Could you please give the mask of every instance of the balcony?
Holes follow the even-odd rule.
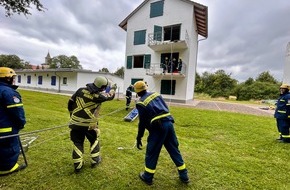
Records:
[[[150,68],[148,69],[146,69],[146,75],[147,75],[151,76],[155,78],[170,79],[181,78],[185,78],[186,69],[186,65],[184,64],[183,63],[182,68],[180,72],[176,71],[170,72],[167,71],[169,70],[165,70],[165,72],[163,72],[163,68],[160,67],[161,63],[151,63]]]
[[[188,48],[188,34],[186,31],[185,39],[183,40],[178,39],[172,40],[164,40],[164,36],[163,33],[152,33],[148,34],[148,47],[157,52],[160,51],[176,51],[186,49]]]

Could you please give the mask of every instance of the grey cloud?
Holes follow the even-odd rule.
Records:
[[[87,1],[75,0],[51,0],[47,1],[41,0],[48,10],[41,12],[32,9],[32,14],[26,18],[22,15],[15,15],[10,18],[6,18],[0,9],[1,24],[0,31],[1,42],[0,53],[19,55],[22,59],[38,64],[42,63],[49,50],[52,56],[68,53],[72,55],[80,55],[81,64],[93,68],[111,67],[110,71],[124,65],[126,32],[117,25],[134,10],[144,0],[91,0]],[[243,81],[250,77],[255,78],[260,72],[269,71],[280,81],[285,60],[286,45],[290,40],[290,26],[287,21],[290,16],[290,5],[288,1],[284,0],[220,0],[216,1],[210,0],[196,0],[196,2],[208,6],[209,20],[209,38],[199,42],[199,46],[197,72],[210,71],[210,72],[222,69],[229,73],[238,80]]]
[[[290,37],[290,26],[285,22],[290,16],[290,5],[288,2],[281,0],[276,1],[272,0],[266,1],[259,0],[253,1],[247,0],[239,1],[225,0],[223,1],[199,1],[204,4],[208,3],[209,19],[209,37],[205,41],[201,41],[199,45],[199,54],[197,71],[224,69],[226,71],[231,71],[231,69],[239,67],[239,71],[231,73],[239,80],[242,81],[250,77],[254,78],[262,72],[269,71],[280,81],[284,64],[284,54],[286,50],[286,46]]]

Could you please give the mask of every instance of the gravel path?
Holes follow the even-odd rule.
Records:
[[[194,100],[191,104],[183,104],[169,103],[172,105],[176,105],[188,107],[192,107],[200,109],[206,109],[220,111],[225,111],[242,113],[247,114],[263,116],[268,116],[273,117],[274,111],[275,110],[268,110],[262,109],[260,108],[265,108],[268,106],[262,105],[252,105],[235,103],[231,103],[216,101],[195,100]]]

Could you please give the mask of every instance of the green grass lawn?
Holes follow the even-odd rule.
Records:
[[[59,127],[55,129],[29,134],[38,137],[31,145],[26,155],[28,162],[28,166],[25,170],[0,178],[0,189],[10,190],[27,189],[63,190],[88,189],[168,189],[194,189],[198,190],[211,189],[229,190],[236,189],[290,189],[289,178],[289,170],[290,166],[289,157],[290,144],[285,144],[274,141],[277,136],[275,120],[271,117],[248,115],[235,113],[170,106],[171,112],[175,119],[175,128],[180,144],[180,149],[189,171],[190,183],[186,185],[179,182],[177,171],[167,152],[163,149],[159,159],[153,185],[149,186],[140,181],[138,175],[144,168],[144,159],[147,131],[143,139],[143,150],[131,149],[118,150],[118,147],[132,148],[134,144],[137,131],[138,119],[131,123],[123,121],[124,116],[128,113],[125,109],[125,100],[115,100],[103,103],[101,113],[100,123],[101,135],[101,150],[102,162],[97,168],[91,169],[89,161],[89,145],[86,140],[85,157],[86,162],[83,171],[79,174],[74,174],[71,155],[72,151],[72,144],[69,137],[69,129],[67,125],[69,118],[67,107],[68,96],[21,90],[26,112],[27,122],[25,129],[20,133],[24,133]],[[19,163],[23,162],[21,155]]]

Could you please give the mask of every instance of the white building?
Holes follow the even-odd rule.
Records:
[[[21,88],[31,89],[45,91],[49,91],[61,93],[67,93],[71,94],[75,92],[78,88],[83,87],[88,83],[93,83],[96,76],[104,76],[110,80],[117,84],[118,88],[117,91],[118,95],[123,94],[123,88],[124,84],[123,82],[123,78],[117,76],[109,73],[95,72],[90,70],[86,70],[65,68],[61,68],[57,69],[41,69],[31,70],[33,69],[15,70],[16,74],[17,72],[16,84]]]
[[[287,45],[286,49],[285,64],[283,78],[283,83],[290,84],[290,41]]]
[[[192,101],[194,96],[195,77],[196,71],[199,35],[205,40],[208,36],[208,11],[207,7],[189,0],[145,0],[118,25],[127,32],[126,45],[126,57],[124,81],[124,89],[139,80],[143,80],[147,82],[150,91],[154,91],[158,92],[167,100],[183,103],[188,103]],[[182,69],[180,72],[169,70],[163,74],[162,64],[166,58],[173,61],[182,58],[183,62]]]

